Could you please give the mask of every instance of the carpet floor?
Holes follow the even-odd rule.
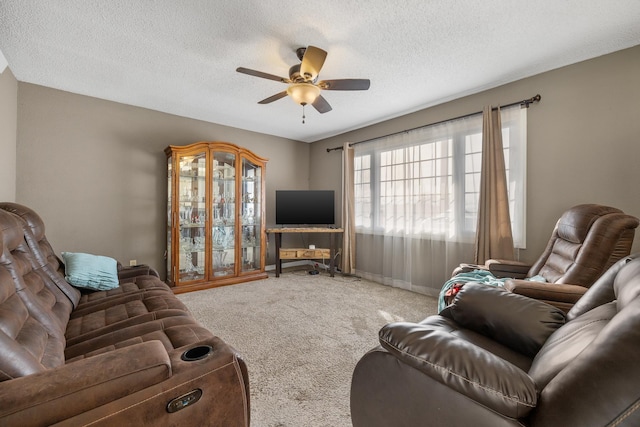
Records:
[[[377,333],[382,326],[392,321],[419,321],[437,311],[437,300],[431,297],[381,285],[352,277],[336,275],[333,279],[326,272],[311,276],[304,271],[283,272],[279,278],[271,277],[263,280],[177,295],[202,324],[241,353],[248,364],[251,399],[251,427],[351,427],[349,400],[351,377],[356,364],[363,354],[378,344]]]

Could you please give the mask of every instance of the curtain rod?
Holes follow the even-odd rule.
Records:
[[[413,128],[391,133],[386,135],[380,136],[357,142],[349,143],[349,146],[353,146],[356,145],[399,134],[408,132],[426,127],[435,125],[454,120],[462,119],[464,118],[483,113],[480,111],[452,118],[425,125],[423,125]],[[531,98],[515,102],[499,107],[500,108],[505,108],[517,105],[519,105],[523,108],[529,108],[530,104],[540,101],[541,95],[538,94]],[[336,150],[342,150],[344,146],[337,146],[339,147],[327,148],[326,151],[329,152]],[[498,107],[492,109],[496,111]]]

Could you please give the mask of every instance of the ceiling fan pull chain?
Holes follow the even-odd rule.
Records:
[[[306,104],[302,104],[303,113],[302,118],[302,123],[305,124],[305,111],[304,109]]]

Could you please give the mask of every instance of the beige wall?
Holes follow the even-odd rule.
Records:
[[[56,251],[85,251],[114,257],[126,264],[131,259],[154,266],[164,273],[166,186],[166,158],[163,150],[169,145],[185,145],[198,141],[228,141],[247,148],[269,159],[266,172],[267,222],[273,221],[275,189],[308,182],[309,144],[303,143],[171,115],[19,82],[17,165],[17,201],[33,208],[42,216],[48,228],[46,233]]]
[[[16,193],[16,157],[17,125],[18,83],[8,67],[0,75],[0,151],[2,154],[0,157],[0,201],[15,201]]]
[[[267,170],[267,223],[274,225],[274,189],[292,188],[332,189],[340,190],[340,151],[326,153],[326,148],[342,145],[343,141],[358,141],[478,111],[486,104],[509,103],[541,93],[542,101],[529,109],[528,184],[528,249],[521,252],[522,260],[531,261],[540,253],[558,216],[573,204],[592,202],[615,206],[640,217],[640,167],[640,119],[640,49],[633,48],[535,76],[336,137],[310,144],[283,139],[82,96],[24,83],[18,83],[16,200],[33,207],[42,215],[48,227],[47,234],[57,250],[82,250],[113,256],[124,262],[132,258],[163,269],[165,193],[166,189],[164,148],[170,144],[182,145],[201,140],[224,140],[244,146],[269,159]],[[15,104],[15,79],[0,80],[0,109]],[[3,133],[0,138],[4,153],[12,150]],[[638,237],[633,251],[640,250]]]
[[[541,102],[530,107],[528,114],[527,249],[521,252],[521,260],[532,261],[542,252],[556,220],[568,208],[579,203],[598,203],[614,206],[640,218],[640,76],[640,45],[632,48],[538,75],[388,121],[312,144],[311,183],[322,183],[339,191],[341,178],[340,169],[341,151],[326,152],[326,148],[340,146],[346,141],[359,141],[479,111],[487,104],[506,104],[541,94]],[[640,251],[640,237],[636,237],[633,251]],[[371,90],[376,90],[374,81]]]

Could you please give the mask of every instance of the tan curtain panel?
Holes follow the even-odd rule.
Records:
[[[343,274],[355,274],[355,225],[354,202],[354,150],[349,145],[349,143],[345,143],[343,147],[343,185],[342,216],[342,223],[344,231],[343,238],[343,244],[341,260],[341,270]]]
[[[482,162],[478,211],[478,220],[476,234],[475,264],[483,264],[490,259],[505,259],[512,260],[514,256],[514,249],[509,208],[509,203],[501,127],[500,108],[494,109],[490,106],[486,106],[483,111]]]

